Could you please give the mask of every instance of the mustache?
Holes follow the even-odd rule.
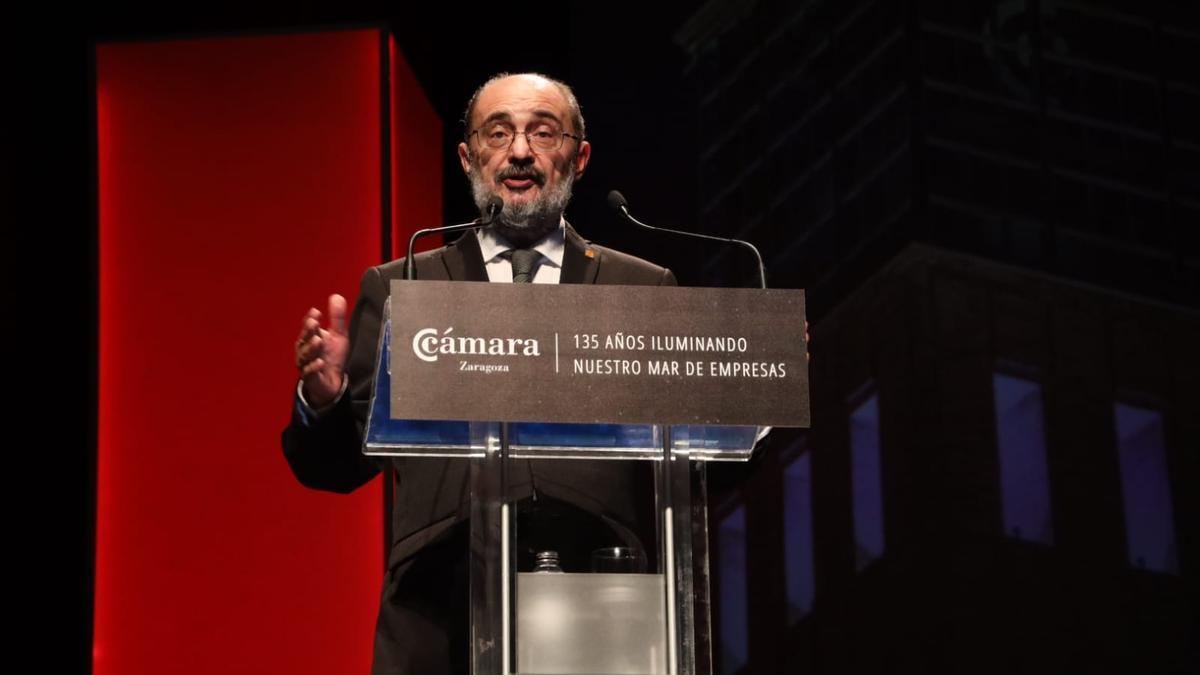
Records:
[[[539,186],[543,186],[545,182],[545,178],[544,174],[534,167],[523,167],[509,166],[498,171],[495,176],[495,183],[499,184],[504,180],[510,178],[527,178],[531,179]]]

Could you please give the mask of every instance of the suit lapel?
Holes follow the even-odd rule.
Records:
[[[441,258],[449,280],[488,282],[488,278],[477,237],[471,232],[466,232],[453,243],[447,246]],[[600,253],[588,244],[568,223],[565,228],[563,264],[559,283],[595,283],[600,265]]]
[[[599,253],[568,224],[565,227],[565,234],[563,264],[559,283],[595,283],[600,262]]]
[[[472,231],[467,231],[445,250],[442,259],[449,279],[459,281],[489,281],[484,264],[477,237]]]

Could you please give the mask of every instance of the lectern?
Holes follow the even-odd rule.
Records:
[[[470,463],[470,641],[472,672],[477,675],[542,674],[691,674],[711,672],[711,655],[705,469],[707,461],[745,461],[751,456],[760,428],[752,425],[519,422],[395,418],[394,368],[408,368],[414,354],[437,354],[437,341],[420,347],[422,320],[393,330],[397,315],[388,304],[379,347],[374,388],[363,452],[378,456],[439,457]],[[514,463],[530,459],[562,461],[599,460],[651,463],[657,536],[654,564],[645,568],[622,551],[597,547],[591,572],[562,572],[554,568],[554,551],[542,552],[537,571],[519,571],[515,560],[521,535],[512,503],[505,500]],[[403,294],[406,309],[446,303],[422,295],[422,282],[394,283],[392,299]],[[555,334],[555,371],[560,371],[559,336]],[[486,361],[486,349],[470,360]],[[543,293],[527,286],[519,293]],[[447,342],[443,354],[460,343]],[[806,374],[803,406],[807,415]]]

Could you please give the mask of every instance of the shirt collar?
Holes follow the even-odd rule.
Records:
[[[565,220],[560,215],[560,222],[558,227],[531,247],[543,256],[543,264],[548,262],[556,267],[562,268],[565,245]],[[488,227],[476,231],[483,260],[486,265],[515,247],[496,232],[494,228]]]

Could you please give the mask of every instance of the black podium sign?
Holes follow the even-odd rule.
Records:
[[[809,411],[803,291],[788,289],[724,289],[632,286],[468,283],[431,281],[393,282],[391,290],[391,415],[393,419],[517,421],[583,423],[809,426]]]

